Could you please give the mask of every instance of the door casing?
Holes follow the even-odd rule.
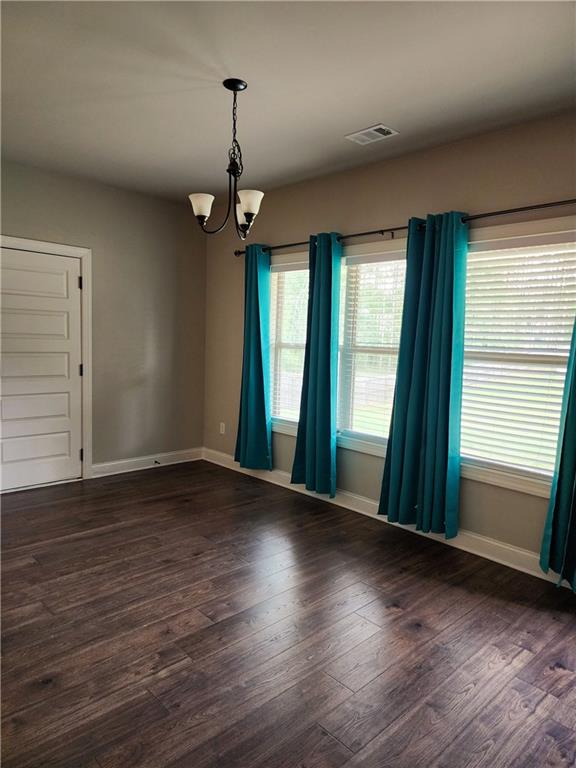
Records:
[[[87,248],[11,236],[0,235],[0,247],[43,254],[57,255],[80,260],[80,274],[82,278],[81,305],[81,359],[83,367],[83,373],[81,385],[82,413],[81,434],[81,443],[83,451],[82,474],[81,479],[92,477],[93,458],[92,453],[92,254],[91,249]],[[25,489],[43,487],[41,484],[2,491],[5,493],[17,492]],[[69,479],[43,485],[53,485],[77,481]]]

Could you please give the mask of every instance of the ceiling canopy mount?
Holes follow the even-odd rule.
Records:
[[[245,90],[247,87],[247,83],[241,79],[235,78],[228,78],[223,81],[224,87],[229,90],[235,92],[239,92]]]

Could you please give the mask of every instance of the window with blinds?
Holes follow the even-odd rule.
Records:
[[[553,471],[565,374],[576,305],[576,248],[573,243],[563,246],[543,246],[469,254],[466,299],[465,354],[463,392],[461,450],[463,455],[488,462],[548,473]]]
[[[363,263],[348,263],[342,274],[338,427],[341,432],[351,432],[387,439],[393,400],[401,322],[405,274],[405,259],[396,260],[374,261]]]
[[[343,265],[341,283],[338,419],[338,431],[360,433],[368,437],[387,438],[392,406],[400,330],[406,261],[397,259]],[[298,420],[303,371],[308,295],[308,270],[273,271],[271,285],[271,353],[272,417],[293,421]]]
[[[287,271],[273,271],[271,277],[271,326],[270,330],[271,348],[270,360],[271,370],[271,408],[273,417],[294,421],[298,421],[300,404],[306,335],[309,272],[307,268]]]

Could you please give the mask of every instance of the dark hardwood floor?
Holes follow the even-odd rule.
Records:
[[[193,463],[3,496],[3,768],[51,766],[79,768],[465,768],[538,768],[576,765],[576,602],[570,591],[318,500],[202,462]]]

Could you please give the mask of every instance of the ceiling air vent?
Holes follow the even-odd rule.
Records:
[[[382,124],[378,124],[368,128],[345,136],[345,138],[360,145],[364,145],[380,141],[397,134],[398,132]]]

